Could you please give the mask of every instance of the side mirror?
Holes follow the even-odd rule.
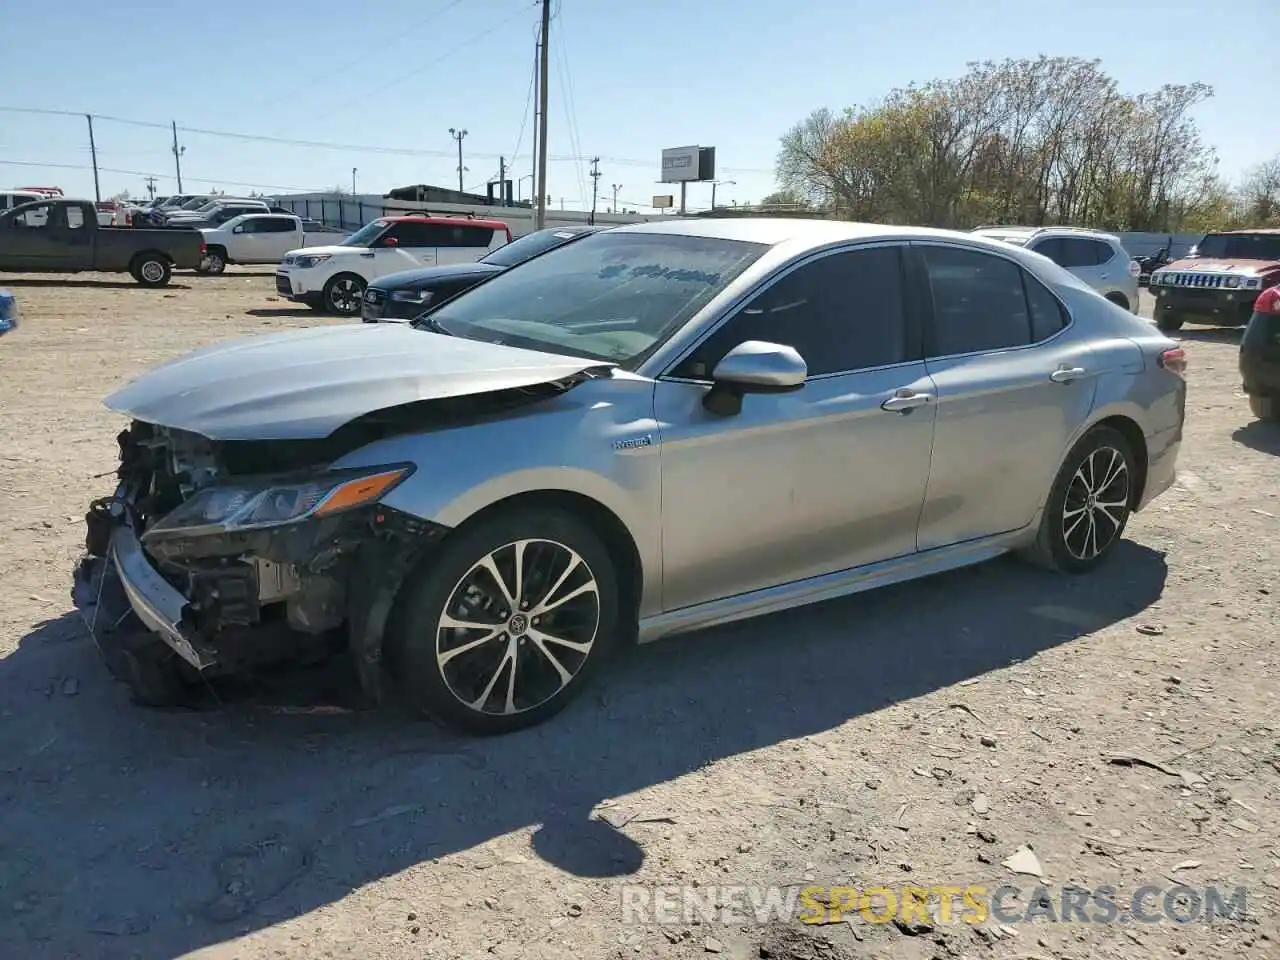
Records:
[[[762,341],[745,341],[732,349],[717,363],[712,373],[713,386],[703,398],[703,405],[708,411],[722,416],[735,415],[741,411],[742,399],[746,393],[770,393],[791,392],[802,388],[808,376],[807,363],[793,347]]]
[[[233,234],[242,234],[244,231],[244,225],[237,225],[233,230]]]

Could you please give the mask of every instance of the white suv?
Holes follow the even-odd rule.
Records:
[[[281,261],[276,276],[277,292],[286,298],[338,316],[359,316],[365,291],[369,282],[391,273],[427,267],[471,263],[511,241],[510,227],[502,221],[472,218],[417,215],[386,217],[374,220],[337,245],[309,247],[288,252]]]
[[[1101,295],[1134,314],[1138,313],[1140,264],[1129,255],[1116,235],[1081,228],[1065,227],[982,226],[971,231],[979,235],[1024,247],[1047,257],[1073,274]]]

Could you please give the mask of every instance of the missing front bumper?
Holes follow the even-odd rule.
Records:
[[[197,644],[195,633],[186,621],[188,600],[161,576],[148,560],[133,529],[123,521],[113,529],[105,556],[87,556],[78,564],[72,594],[73,600],[91,634],[101,647],[115,646],[116,635],[145,629],[159,638],[190,666],[203,672],[217,662],[211,652]]]

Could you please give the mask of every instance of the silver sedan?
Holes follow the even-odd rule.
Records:
[[[246,646],[246,629],[345,637],[362,684],[374,700],[394,687],[425,712],[473,732],[503,732],[539,722],[566,705],[616,646],[781,610],[980,562],[1011,550],[1069,575],[1093,570],[1115,546],[1130,516],[1172,485],[1183,427],[1185,357],[1177,344],[1040,255],[971,234],[865,224],[744,218],[658,222],[620,227],[540,255],[405,325],[365,325],[297,331],[214,346],[154,369],[107,400],[128,417],[118,489],[91,512],[90,551],[79,570],[81,604],[106,603],[117,580],[136,630],[99,641],[144,698],[160,700],[196,674],[238,669],[245,651],[295,655],[275,634]]]

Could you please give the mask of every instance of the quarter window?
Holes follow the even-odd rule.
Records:
[[[931,290],[933,306],[933,328],[930,356],[942,356],[1004,349],[1030,344],[1031,324],[1021,268],[1011,261],[982,252],[956,248],[924,246],[920,248]]]
[[[717,362],[732,348],[751,339],[793,346],[805,360],[811,376],[851,371],[903,362],[908,359],[906,318],[900,248],[883,247],[830,254],[800,267],[770,285],[703,342],[676,370],[675,375],[699,379],[709,378]]]
[[[77,206],[68,206],[63,209],[67,228],[72,230],[83,229],[85,225],[85,219],[83,209]]]
[[[1062,304],[1042,283],[1023,270],[1023,278],[1030,315],[1032,342],[1039,342],[1053,336],[1069,324],[1069,316]]]

